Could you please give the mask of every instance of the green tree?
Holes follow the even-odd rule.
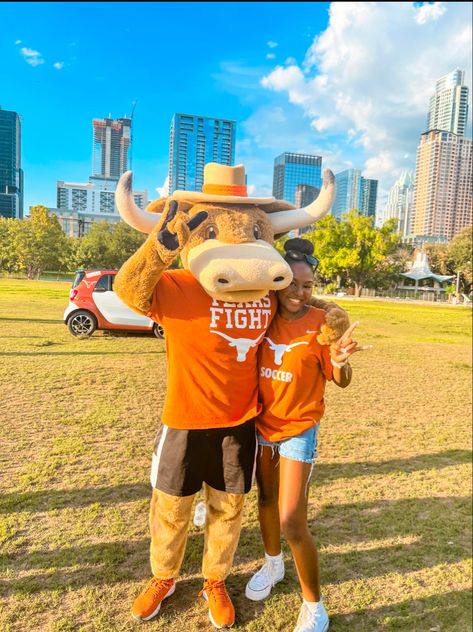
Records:
[[[111,235],[111,225],[105,221],[94,222],[91,227],[89,232],[79,239],[75,255],[77,268],[103,268],[101,269],[113,268],[109,258]]]
[[[148,236],[135,230],[123,222],[111,224],[104,221],[93,223],[89,232],[77,241],[73,256],[74,268],[89,268],[118,269],[142,244]]]
[[[460,273],[461,289],[468,294],[472,288],[473,278],[472,263],[473,259],[472,254],[472,225],[464,229],[449,242],[446,252],[447,265],[451,274],[456,274]]]
[[[49,216],[47,208],[41,205],[37,205],[31,209],[30,218],[20,222],[20,229],[15,236],[14,247],[18,257],[19,268],[26,271],[28,279],[38,278],[44,269],[56,270],[62,269],[65,252],[69,246],[56,215]]]
[[[124,222],[120,222],[113,225],[109,244],[110,260],[113,264],[113,268],[119,268],[144,242],[148,236],[134,229]]]
[[[18,236],[21,226],[20,220],[0,217],[0,270],[8,272],[15,272],[19,270],[19,265],[17,249]]]
[[[392,277],[395,260],[391,261],[391,267],[387,267],[387,258],[396,251],[401,237],[395,232],[397,223],[395,219],[388,220],[381,228],[374,227],[374,218],[363,216],[355,209],[347,213],[340,222],[333,216],[327,216],[317,223],[317,228],[307,236],[314,242],[315,252],[320,261],[320,272],[324,275],[332,278],[346,274],[349,283],[353,284],[356,296],[360,295],[362,289],[373,279],[377,276],[379,282],[384,269],[388,275]]]

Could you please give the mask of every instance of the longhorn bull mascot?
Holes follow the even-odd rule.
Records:
[[[205,526],[202,570],[205,583],[200,594],[208,601],[210,621],[218,628],[232,626],[236,614],[223,582],[230,571],[240,532],[244,494],[250,490],[256,449],[254,419],[259,413],[257,386],[257,349],[276,311],[275,291],[287,287],[292,279],[291,269],[273,246],[274,236],[311,224],[328,213],[334,198],[335,189],[333,172],[325,171],[323,185],[318,198],[305,208],[296,209],[286,202],[268,198],[248,197],[244,166],[231,167],[210,163],[205,166],[203,192],[176,191],[169,197],[153,201],[144,212],[133,201],[131,172],[124,173],[117,187],[116,202],[122,218],[136,229],[150,234],[145,243],[122,267],[116,277],[114,288],[123,301],[135,310],[162,324],[165,330],[168,367],[168,386],[160,427],[156,437],[151,472],[152,495],[150,513],[151,548],[150,558],[153,577],[133,604],[132,615],[139,620],[148,620],[157,615],[164,599],[173,593],[184,554],[194,497],[204,487],[207,516]],[[314,301],[314,305],[327,309],[326,340],[336,339],[348,326],[344,310],[323,301]],[[167,270],[179,254],[183,268]]]

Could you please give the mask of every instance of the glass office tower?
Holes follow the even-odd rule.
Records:
[[[203,184],[203,175],[204,165],[210,162],[214,162],[225,165],[233,165],[235,157],[235,145],[236,121],[177,113],[172,118],[170,134],[169,181],[169,194],[172,194],[176,189],[201,192]]]
[[[273,196],[277,199],[285,200],[296,206],[305,206],[314,200],[317,196],[322,184],[321,173],[322,158],[319,156],[304,154],[286,152],[276,157],[274,162],[273,183]]]
[[[0,217],[23,219],[23,172],[21,168],[21,128],[20,119],[17,112],[4,110],[0,108]]]

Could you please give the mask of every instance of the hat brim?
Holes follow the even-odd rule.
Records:
[[[206,202],[210,203],[217,202],[228,204],[250,204],[259,205],[270,204],[275,201],[275,197],[259,198],[236,196],[229,196],[212,194],[208,194],[200,192],[179,190],[175,190],[171,195],[171,198],[177,201],[196,202]]]

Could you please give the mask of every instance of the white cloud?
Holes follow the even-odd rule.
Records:
[[[160,198],[169,196],[169,176],[167,176],[162,186],[161,187],[157,187],[156,190],[158,193]]]
[[[268,40],[267,45],[270,48],[274,48],[278,46],[278,43],[273,41],[269,41]]]
[[[436,79],[458,67],[466,71],[465,81],[472,93],[471,72],[471,17],[468,3],[455,2],[418,5],[410,2],[332,2],[328,27],[313,40],[303,63],[276,67],[260,81],[263,87],[285,96],[288,102],[295,105],[321,139],[338,139],[340,150],[359,168],[365,168],[365,176],[380,179],[380,189],[390,187],[403,168],[413,168],[420,133],[425,130],[430,96],[434,92]]]
[[[427,2],[418,7],[417,14],[415,17],[415,19],[418,24],[424,24],[430,20],[436,20],[442,16],[445,13],[446,9],[443,2],[437,2],[429,3]]]
[[[54,68],[58,70],[60,70],[65,67],[65,62],[55,62],[53,65]]]
[[[32,66],[35,67],[44,63],[45,61],[39,52],[29,48],[23,47],[20,50],[20,54],[24,57],[25,61]]]
[[[266,53],[266,58],[269,59],[275,59],[276,55],[273,53],[268,53],[267,55]]]
[[[15,41],[15,45],[18,45],[22,43],[22,41],[18,39],[18,40]]]

